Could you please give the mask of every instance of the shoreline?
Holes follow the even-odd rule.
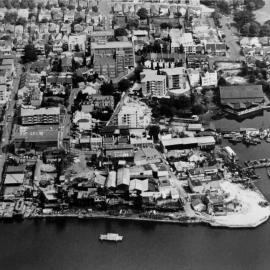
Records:
[[[189,225],[193,224],[202,225],[206,225],[217,228],[240,229],[256,228],[264,223],[268,220],[270,215],[256,222],[248,224],[231,225],[220,223],[214,220],[209,220],[207,217],[203,218],[199,216],[190,217],[184,216],[178,219],[157,219],[151,218],[137,217],[127,216],[129,217],[121,216],[112,216],[104,214],[102,215],[98,215],[88,214],[81,216],[78,214],[38,214],[40,215],[35,215],[27,217],[1,217],[0,221],[5,222],[3,221],[8,221],[12,222],[28,220],[52,220],[63,219],[67,220],[71,219],[86,220],[99,220],[130,221],[140,222],[144,223],[145,222],[169,224]]]

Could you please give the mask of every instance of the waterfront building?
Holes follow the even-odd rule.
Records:
[[[220,87],[220,100],[221,104],[226,111],[230,113],[234,114],[238,116],[242,116],[247,114],[261,110],[265,99],[263,91],[261,85],[238,85],[236,86],[228,86]]]

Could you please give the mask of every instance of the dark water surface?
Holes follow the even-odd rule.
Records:
[[[150,270],[176,270],[265,270],[270,270],[270,220],[256,229],[230,229],[212,228],[202,225],[186,226],[129,222],[89,221],[67,220],[65,221],[24,221],[20,223],[0,223],[0,270],[88,270],[92,269],[101,270],[131,270],[135,269]],[[232,147],[242,160],[270,157],[270,144],[262,143],[261,145],[247,147],[241,144]],[[270,113],[266,113],[262,116],[254,119],[248,119],[240,123],[224,119],[216,122],[216,127],[227,128],[252,127],[270,127]],[[98,239],[99,233],[116,232],[125,236],[123,243],[100,243]],[[256,183],[270,201],[270,181],[264,168],[257,171],[263,178]]]

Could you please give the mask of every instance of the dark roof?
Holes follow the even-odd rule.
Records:
[[[228,86],[220,87],[220,95],[221,101],[227,102],[231,102],[235,100],[237,102],[241,101],[242,100],[248,100],[261,98],[262,100],[264,97],[263,91],[262,89],[262,85],[239,85],[235,86]]]

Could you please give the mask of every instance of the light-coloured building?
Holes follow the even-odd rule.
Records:
[[[134,54],[133,47],[132,43],[128,41],[119,42],[113,41],[115,42],[92,42],[91,45],[91,54],[95,56],[93,57],[102,56],[100,57],[109,56],[114,56],[117,52],[122,51],[123,51],[124,55],[125,65],[126,67],[133,66],[134,66]]]
[[[216,87],[218,83],[217,72],[215,71],[208,71],[206,72],[201,74],[201,83],[202,87]]]
[[[165,96],[167,92],[166,81],[166,76],[164,75],[157,75],[157,71],[149,70],[144,70],[141,74],[141,80],[142,92],[144,96],[154,96],[161,97]]]
[[[128,99],[124,101],[124,102],[116,116],[115,123],[119,126],[128,126],[132,128],[136,128],[141,127],[145,128],[146,127],[151,123],[151,109],[145,104],[139,101],[131,99]]]
[[[29,108],[23,108],[22,106],[21,111],[21,121],[22,125],[28,125],[47,124],[58,124],[60,121],[60,108],[58,107],[44,108],[37,109]]]
[[[189,68],[191,69],[187,69],[187,73],[189,81],[191,87],[196,87],[200,85],[200,73],[199,69],[193,69]]]
[[[85,51],[86,49],[86,35],[84,34],[80,34],[78,35],[71,35],[69,36],[68,45],[70,51],[72,51],[76,50],[78,44],[78,49],[81,51]]]
[[[189,83],[187,79],[186,69],[183,67],[177,67],[175,68],[171,68],[161,69],[160,72],[161,74],[166,75],[166,82],[168,90],[171,91],[172,94],[183,94],[187,93],[190,89]]]

